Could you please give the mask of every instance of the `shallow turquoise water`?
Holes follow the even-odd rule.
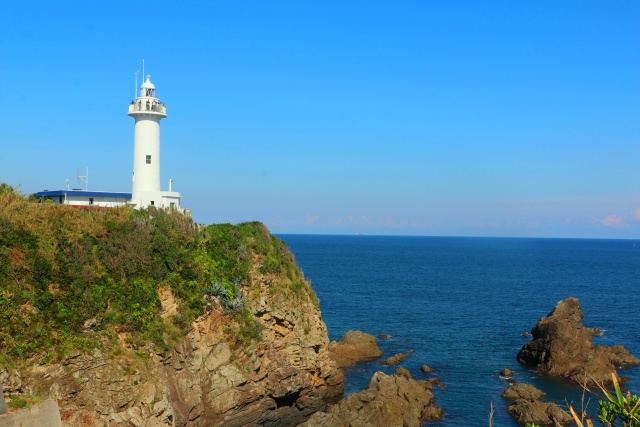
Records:
[[[622,240],[413,237],[279,235],[289,246],[320,299],[322,313],[332,340],[338,340],[348,329],[357,329],[376,335],[383,332],[392,336],[389,340],[377,340],[385,355],[415,350],[403,364],[417,379],[435,375],[443,381],[444,387],[435,391],[437,402],[445,411],[445,419],[435,424],[441,426],[487,426],[490,403],[495,406],[494,426],[517,426],[506,412],[506,404],[500,395],[507,385],[497,372],[506,367],[516,372],[516,380],[531,383],[547,392],[550,399],[561,405],[574,401],[579,407],[582,390],[561,380],[544,378],[529,368],[518,364],[516,354],[527,340],[520,334],[530,330],[540,318],[547,315],[558,301],[571,296],[579,298],[585,315],[583,324],[606,331],[596,342],[609,345],[621,344],[640,358],[640,323],[638,317],[640,278],[640,240]],[[383,366],[380,360],[356,366],[346,372],[347,392],[358,391],[366,387],[374,371],[380,370],[390,373],[396,369]],[[636,393],[640,393],[640,368],[630,368],[620,372],[631,379],[626,385]],[[418,370],[424,362],[434,368],[434,373],[426,375]]]

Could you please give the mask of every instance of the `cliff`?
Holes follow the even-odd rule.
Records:
[[[341,397],[343,377],[328,354],[328,337],[316,297],[284,244],[259,224],[197,226],[181,215],[151,209],[140,212],[125,208],[106,211],[88,211],[31,202],[5,185],[0,190],[0,303],[5,310],[0,313],[1,376],[7,395],[30,395],[58,400],[64,426],[193,426],[296,425]]]

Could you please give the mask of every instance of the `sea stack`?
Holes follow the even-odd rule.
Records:
[[[579,384],[591,384],[595,382],[605,384],[611,383],[611,373],[615,371],[617,367],[640,364],[640,360],[627,351],[623,346],[615,346],[611,347],[599,345],[595,346],[592,341],[594,329],[585,327],[581,322],[584,316],[577,298],[568,298],[559,302],[549,314],[538,322],[531,331],[533,340],[525,344],[516,357],[519,362],[536,367],[539,371],[551,376],[566,377]]]

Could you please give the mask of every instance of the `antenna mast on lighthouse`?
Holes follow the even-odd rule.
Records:
[[[86,169],[86,174],[83,176],[81,176],[79,171],[78,170],[77,176],[78,180],[85,183],[85,191],[88,191],[89,175],[88,170],[88,166]]]

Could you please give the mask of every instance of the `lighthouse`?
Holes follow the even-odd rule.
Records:
[[[189,214],[189,209],[183,210],[180,206],[181,194],[172,190],[173,181],[169,179],[169,191],[162,191],[160,185],[160,120],[167,117],[165,104],[156,97],[156,89],[148,76],[138,90],[137,75],[136,71],[135,100],[130,103],[127,114],[135,119],[132,188],[132,193],[105,191],[89,191],[88,184],[88,168],[85,176],[78,176],[78,180],[82,178],[86,185],[85,189],[79,188],[70,189],[68,178],[66,188],[62,190],[45,190],[34,194],[37,198],[54,203],[70,205],[86,209],[100,208],[111,208],[126,205],[132,205],[139,210],[152,206],[173,211]]]
[[[135,119],[134,132],[134,142],[132,188],[131,204],[138,208],[144,208],[151,206],[173,210],[180,210],[180,193],[171,191],[173,181],[169,180],[169,191],[161,191],[160,184],[160,121],[167,117],[166,106],[156,96],[156,87],[151,83],[149,74],[140,88],[139,96],[129,104],[128,115]]]

